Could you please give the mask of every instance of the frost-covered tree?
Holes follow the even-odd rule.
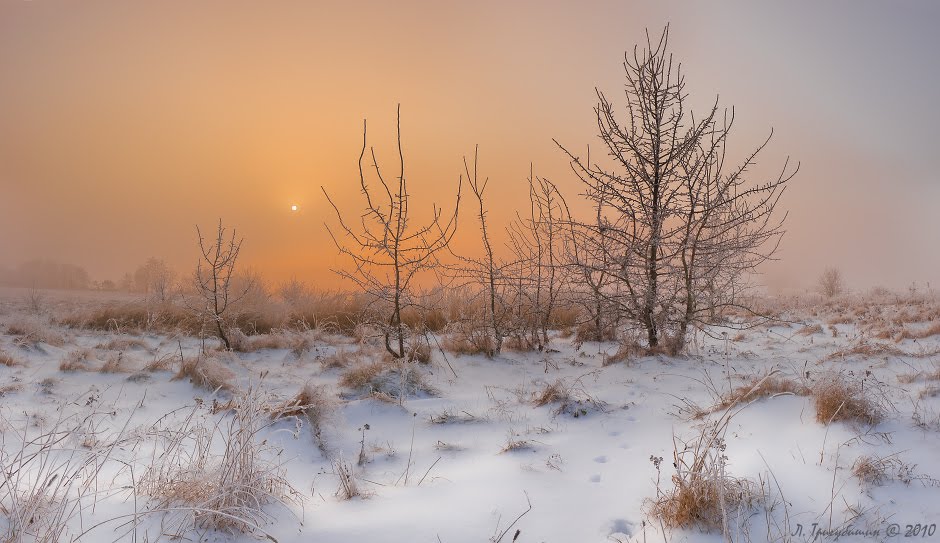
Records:
[[[796,174],[785,164],[778,176],[763,182],[751,182],[746,174],[771,137],[760,144],[737,165],[728,164],[726,150],[734,115],[719,109],[717,100],[704,116],[696,116],[690,111],[681,68],[668,51],[668,26],[657,41],[647,36],[646,47],[625,56],[626,106],[623,116],[602,91],[597,91],[598,103],[595,110],[599,135],[609,160],[604,164],[580,156],[559,145],[570,158],[572,168],[584,185],[584,194],[598,210],[599,219],[578,225],[594,241],[581,248],[594,252],[579,263],[593,273],[603,271],[611,281],[602,292],[618,313],[644,331],[649,349],[675,352],[683,348],[689,327],[707,324],[722,307],[738,305],[746,276],[774,254],[783,232],[782,220],[774,211],[788,181]]]

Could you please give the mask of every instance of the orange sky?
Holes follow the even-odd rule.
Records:
[[[500,230],[526,193],[525,178],[531,161],[576,201],[579,190],[552,138],[579,149],[594,143],[594,86],[619,99],[622,53],[642,38],[643,28],[672,23],[673,51],[684,64],[693,105],[709,103],[719,92],[725,105],[735,105],[739,125],[732,144],[744,152],[773,126],[777,135],[756,175],[778,168],[787,154],[804,163],[783,203],[790,211],[780,262],[767,267],[767,282],[777,286],[808,286],[825,266],[838,265],[856,286],[940,281],[935,145],[940,118],[933,98],[940,94],[940,74],[933,56],[940,46],[932,27],[940,12],[929,3],[799,2],[775,6],[745,2],[709,4],[674,2],[409,2],[405,3],[289,2],[6,2],[0,5],[0,264],[12,265],[33,257],[49,257],[85,266],[95,278],[116,278],[154,255],[182,271],[195,266],[194,224],[209,226],[220,217],[245,235],[245,261],[273,280],[295,277],[323,284],[336,283],[328,269],[339,262],[322,225],[327,209],[320,193],[321,184],[354,214],[359,204],[356,167],[364,117],[380,158],[394,159],[395,106],[401,102],[404,147],[415,209],[427,209],[433,200],[449,207],[463,157],[480,144],[482,172],[489,176],[493,224]],[[476,230],[467,206],[462,241],[469,245]]]

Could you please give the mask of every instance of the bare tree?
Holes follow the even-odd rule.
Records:
[[[530,206],[528,215],[517,214],[516,218],[508,228],[509,246],[516,262],[508,268],[515,274],[510,282],[515,288],[515,299],[512,304],[516,309],[516,335],[531,347],[541,350],[548,341],[548,330],[552,322],[552,317],[566,280],[564,225],[568,223],[570,215],[565,200],[554,184],[549,179],[535,176],[532,167],[528,178]]]
[[[488,223],[485,193],[490,178],[480,180],[478,172],[479,160],[479,147],[475,146],[472,171],[469,162],[464,156],[464,172],[476,202],[477,216],[479,222],[483,254],[479,257],[469,257],[450,252],[454,262],[446,268],[448,274],[465,292],[469,292],[469,314],[461,314],[455,323],[468,338],[488,356],[493,356],[500,353],[506,332],[504,322],[508,314],[504,298],[504,278],[503,268],[505,264],[496,257]],[[475,307],[482,308],[482,314],[477,314]]]
[[[844,291],[844,282],[840,269],[833,267],[828,267],[820,277],[818,283],[819,290],[826,298],[832,298],[840,294]]]
[[[218,336],[227,350],[232,348],[226,331],[226,310],[252,289],[252,284],[242,285],[236,290],[233,284],[235,276],[235,268],[242,244],[244,238],[237,238],[234,228],[229,236],[220,218],[215,237],[208,239],[204,238],[198,226],[196,227],[201,256],[194,277],[194,282],[201,305],[196,308],[201,315],[214,324]]]
[[[170,298],[174,275],[173,272],[166,264],[163,260],[151,257],[134,272],[134,284],[137,291],[145,293],[148,297],[158,302],[165,302]]]
[[[580,306],[586,318],[578,327],[577,341],[607,341],[615,338],[620,313],[616,308],[611,306],[610,299],[617,298],[618,284],[612,271],[614,263],[613,253],[608,246],[609,236],[598,235],[604,231],[603,203],[599,201],[594,204],[594,221],[586,228],[574,221],[567,223],[570,227],[567,260],[576,278],[569,294],[572,303]]]
[[[409,199],[401,139],[400,105],[397,112],[397,144],[399,171],[395,184],[387,182],[377,160],[374,148],[367,146],[367,122],[363,121],[363,143],[359,161],[359,172],[361,192],[365,198],[365,208],[358,225],[348,223],[325,189],[322,190],[335,211],[339,224],[339,233],[343,240],[327,225],[328,230],[338,250],[353,262],[353,270],[337,270],[338,274],[352,281],[363,291],[388,308],[386,317],[382,322],[386,350],[396,358],[404,358],[409,351],[406,344],[409,334],[402,320],[402,313],[406,308],[419,306],[413,294],[413,281],[422,272],[435,269],[437,263],[436,254],[448,246],[456,230],[462,182],[460,177],[453,214],[445,219],[440,209],[434,204],[429,222],[423,226],[413,227],[410,222]],[[369,188],[363,164],[367,148],[370,154],[372,167],[381,187],[378,191]]]
[[[668,25],[657,42],[647,37],[646,49],[634,48],[632,56],[625,55],[627,118],[622,122],[608,98],[598,89],[598,104],[595,109],[600,137],[613,165],[608,167],[583,159],[557,144],[571,159],[572,169],[584,184],[586,197],[598,208],[599,219],[582,225],[604,242],[592,247],[608,256],[592,259],[609,272],[618,288],[607,295],[622,315],[644,329],[649,349],[675,352],[684,347],[689,326],[706,324],[718,308],[737,304],[748,273],[773,256],[782,233],[782,221],[773,213],[784,189],[796,171],[788,172],[788,161],[778,176],[764,183],[749,183],[745,174],[770,138],[757,147],[739,166],[729,169],[726,164],[726,146],[734,115],[720,117],[717,99],[706,115],[698,120],[686,107],[685,81],[679,66],[668,52]]]

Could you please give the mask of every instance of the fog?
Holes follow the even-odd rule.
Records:
[[[326,287],[338,284],[331,267],[342,265],[322,223],[331,219],[321,186],[354,216],[360,202],[357,167],[365,117],[380,160],[395,168],[395,107],[401,103],[404,153],[415,210],[451,206],[463,158],[479,143],[481,173],[490,178],[491,222],[499,232],[526,197],[528,167],[553,180],[577,208],[581,188],[552,138],[576,150],[596,145],[595,86],[622,107],[623,53],[670,22],[672,51],[682,64],[692,105],[702,111],[718,97],[736,114],[731,153],[740,158],[774,130],[774,138],[751,175],[756,182],[779,171],[787,157],[802,164],[780,205],[789,212],[778,260],[765,266],[762,279],[770,288],[810,288],[825,267],[838,266],[851,287],[940,284],[940,251],[936,251],[940,198],[935,149],[940,125],[940,70],[934,58],[940,39],[934,28],[940,8],[931,2],[792,2],[786,3],[600,2],[591,4],[523,2],[369,4],[285,2],[275,3],[170,2],[156,4],[5,2],[0,9],[0,265],[12,270],[38,258],[82,267],[93,279],[118,281],[153,256],[185,275],[197,261],[196,224],[210,228],[221,218],[244,236],[244,262],[273,282],[293,277]],[[479,238],[470,211],[463,213],[457,247],[471,252]]]

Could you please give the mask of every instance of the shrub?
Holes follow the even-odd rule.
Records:
[[[825,297],[832,298],[841,294],[844,290],[844,282],[842,276],[841,271],[836,268],[831,267],[826,269],[820,277],[818,283],[818,287],[820,291]]]

